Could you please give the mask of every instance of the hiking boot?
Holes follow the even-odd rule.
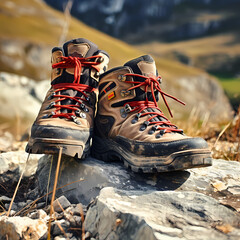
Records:
[[[98,108],[95,123],[92,151],[93,156],[104,161],[120,160],[124,162],[125,166],[131,169],[135,172],[164,172],[199,167],[203,167],[211,165],[211,153],[205,140],[201,138],[192,138],[184,135],[183,131],[170,122],[158,107],[157,103],[160,95],[164,101],[170,113],[170,109],[166,101],[166,96],[171,98],[181,103],[181,101],[162,91],[160,86],[161,80],[157,73],[155,63],[151,56],[146,55],[128,62],[124,66],[115,68],[104,73],[100,78]]]
[[[42,105],[39,113],[31,129],[31,136],[25,151],[33,153],[55,154],[59,152],[59,147],[62,147],[62,153],[69,156],[83,158],[88,155],[90,147],[90,140],[92,135],[94,122],[96,99],[98,92],[98,87],[99,75],[106,70],[109,59],[107,54],[101,50],[93,43],[85,39],[79,38],[67,42],[63,45],[63,49],[55,47],[52,51],[52,61],[51,86]]]

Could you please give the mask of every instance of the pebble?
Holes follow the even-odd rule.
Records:
[[[60,224],[64,232],[66,232],[68,229],[70,225],[71,224],[67,221],[63,219],[61,220],[59,220],[52,222],[51,227],[51,233],[54,237],[55,236],[63,234],[62,230],[59,228],[58,224]]]
[[[47,217],[47,213],[43,210],[41,209],[39,209],[35,211],[29,214],[28,213],[28,217],[30,217],[32,219],[45,219]]]
[[[64,209],[64,210],[70,206],[71,204],[65,196],[60,196],[62,197],[57,198],[53,203],[54,210],[57,212],[62,212],[62,209]]]

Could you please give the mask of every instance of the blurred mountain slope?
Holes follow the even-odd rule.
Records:
[[[64,14],[53,9],[40,0],[8,0],[0,3],[0,22],[1,26],[0,39],[0,71],[5,71],[22,75],[38,80],[49,78],[51,66],[50,61],[51,48],[57,45],[61,37],[65,19]],[[182,107],[178,105],[179,111],[175,116],[180,117],[187,117],[194,107],[198,108],[200,118],[204,118],[206,112],[210,113],[212,119],[221,114],[220,122],[231,117],[231,108],[228,101],[221,88],[215,79],[202,70],[182,64],[178,62],[157,57],[156,60],[157,67],[164,80],[163,83],[163,90],[187,102],[187,107]],[[73,38],[84,37],[96,43],[100,49],[103,49],[110,54],[110,67],[122,65],[130,59],[135,58],[145,53],[123,42],[98,31],[71,17],[69,24],[69,30],[65,40]],[[175,102],[171,101],[171,106],[175,106]]]
[[[133,43],[146,41],[154,39],[157,40],[171,40],[173,41],[208,35],[212,33],[222,32],[231,29],[238,29],[239,16],[238,11],[240,7],[240,0],[147,0],[82,0],[73,2],[72,14],[82,21],[93,27],[125,41]],[[57,9],[61,10],[68,0],[44,0]]]
[[[36,66],[40,67],[42,71],[49,72],[50,66],[50,58],[51,48],[57,45],[61,36],[65,20],[64,14],[53,9],[48,6],[41,0],[14,0],[12,1],[4,1],[0,2],[0,51],[1,55],[0,62],[1,63],[0,70],[17,73],[37,79],[42,79],[47,77],[47,74],[40,75],[36,71]],[[69,24],[69,30],[66,39],[78,38],[79,37],[87,38],[97,44],[100,48],[104,48],[111,56],[111,65],[119,65],[131,58],[142,54],[141,52],[120,41],[87,26],[76,19],[72,18]]]
[[[140,44],[136,46],[139,49],[153,55],[153,56],[175,61],[178,61],[204,70],[213,74],[217,77],[224,88],[236,112],[240,103],[240,68],[239,70],[240,62],[240,33],[237,31],[230,31],[227,33],[214,35],[191,40],[168,43],[160,42],[153,42],[144,44]]]
[[[214,35],[191,40],[174,42],[170,43],[158,42],[154,41],[150,43],[142,44],[137,45],[141,50],[146,51],[156,56],[179,61],[184,63],[190,65],[203,69],[210,72],[227,73],[231,73],[236,74],[240,73],[239,69],[240,57],[240,32],[230,32],[223,34],[218,34]]]
[[[45,63],[43,71],[49,71],[50,67],[50,58],[51,48],[57,45],[61,36],[65,18],[64,14],[53,9],[40,0],[13,0],[0,3],[0,28],[1,26],[0,38],[1,64],[0,71],[8,70],[11,72],[19,73],[35,79],[41,79],[33,70],[38,66],[37,61]],[[145,53],[117,39],[111,37],[92,28],[73,18],[71,18],[69,25],[69,30],[66,39],[82,37],[86,38],[94,42],[102,49],[108,52],[111,58],[110,67],[121,65],[126,61]],[[197,76],[204,72],[195,68],[190,68],[181,63],[169,61],[162,58],[158,58],[157,63],[160,70],[166,73],[163,75],[171,80],[171,79],[182,76]],[[19,60],[25,61],[24,57],[33,61],[36,65],[30,66],[29,62],[26,63],[26,68],[21,69],[21,63],[17,64]],[[11,64],[7,65],[8,61],[3,61],[13,58]],[[29,66],[34,72],[29,74]],[[43,51],[44,58],[39,57]],[[14,64],[17,67],[14,69]]]

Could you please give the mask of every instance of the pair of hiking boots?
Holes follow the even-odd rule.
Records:
[[[93,43],[83,38],[67,41],[62,48],[53,48],[52,55],[51,87],[46,96],[39,113],[31,129],[31,136],[25,151],[32,153],[57,154],[61,146],[63,154],[73,157],[84,158],[88,156],[91,148],[93,156],[104,161],[114,161],[119,160],[123,161],[125,166],[136,172],[164,172],[211,165],[211,154],[207,144],[202,138],[193,138],[185,136],[183,132],[168,120],[158,107],[157,102],[161,96],[171,114],[170,109],[166,101],[166,96],[181,102],[177,99],[163,92],[160,87],[161,79],[158,75],[154,60],[148,54],[130,61],[119,67],[106,71],[109,60],[108,54],[100,49]]]

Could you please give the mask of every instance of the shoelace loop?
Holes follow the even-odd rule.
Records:
[[[66,57],[61,57],[62,61],[52,65],[52,68],[74,68],[74,81],[71,83],[63,83],[53,84],[52,86],[55,90],[53,94],[52,93],[52,98],[58,98],[50,105],[56,109],[52,112],[51,117],[56,118],[60,117],[69,119],[74,121],[74,122],[79,124],[76,115],[78,115],[81,117],[86,116],[83,114],[79,114],[79,108],[85,112],[90,111],[85,106],[84,102],[88,102],[89,100],[87,93],[93,92],[96,89],[88,85],[82,84],[81,85],[80,80],[83,67],[92,68],[98,72],[101,70],[96,66],[101,63],[95,60],[103,57],[99,55],[89,57],[85,58],[73,57],[72,56]],[[67,95],[61,93],[61,91],[69,90],[70,89],[80,92],[81,97],[74,96],[74,97]],[[72,104],[62,105],[61,102],[70,98]],[[62,109],[67,109],[71,111],[67,113],[61,113]]]
[[[129,91],[143,86],[146,94],[146,97],[145,101],[134,101],[125,103],[124,106],[129,105],[131,108],[131,112],[135,111],[139,111],[138,112],[136,116],[136,122],[141,116],[151,115],[151,117],[144,123],[147,123],[146,126],[150,125],[154,125],[152,128],[153,131],[159,130],[161,131],[159,132],[164,131],[164,133],[169,132],[184,132],[180,129],[178,129],[175,125],[171,123],[158,107],[155,95],[155,91],[158,91],[160,93],[163,100],[168,110],[171,117],[173,117],[173,115],[171,111],[165,96],[169,97],[182,104],[185,105],[185,103],[171,95],[164,92],[162,90],[160,86],[160,82],[161,78],[160,76],[144,76],[139,74],[129,73],[130,74],[125,74],[126,78],[128,76],[137,77],[145,79],[144,81],[124,81],[127,83],[133,84],[135,85],[127,89]],[[150,87],[153,100],[154,101],[149,101],[148,97],[147,96],[148,88]],[[157,112],[154,111],[150,112],[144,112],[142,111],[148,108],[155,109],[157,109]],[[165,120],[160,121],[154,121],[154,117],[159,117]]]

